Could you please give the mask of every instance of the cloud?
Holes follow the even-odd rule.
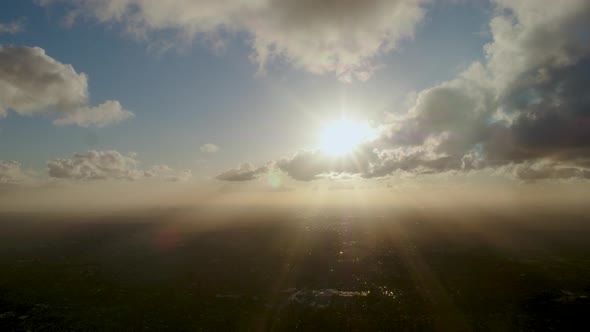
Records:
[[[584,167],[563,165],[549,160],[542,160],[533,162],[529,161],[516,165],[513,169],[513,174],[519,179],[526,181],[533,181],[543,179],[590,179],[590,168]]]
[[[186,169],[175,173],[176,174],[169,175],[166,179],[170,181],[175,181],[175,182],[179,181],[181,182],[190,180],[192,177],[192,172],[190,169]]]
[[[474,64],[457,78],[434,87],[421,91],[416,97],[407,113],[400,116],[393,116],[391,121],[386,127],[381,140],[386,146],[399,147],[421,146],[437,152],[452,155],[470,148],[475,142],[479,141],[490,116],[490,112],[494,109],[494,93],[485,77],[485,70],[480,64]]]
[[[124,155],[115,150],[101,151],[92,150],[85,153],[77,153],[70,159],[58,159],[52,160],[47,163],[49,177],[65,179],[86,180],[120,179],[131,180],[136,180],[144,176],[144,172],[137,168],[138,162],[133,155]]]
[[[339,174],[379,177],[402,171],[419,174],[454,171],[470,171],[488,168],[514,167],[516,176],[524,179],[586,177],[585,171],[590,163],[590,10],[590,2],[583,0],[524,0],[520,1],[494,0],[495,11],[489,25],[492,41],[482,49],[486,61],[473,63],[455,78],[418,92],[406,111],[392,114],[379,139],[363,144],[351,156],[338,157],[328,156],[317,150],[300,151],[261,167],[245,164],[216,176],[219,180],[244,181],[258,178],[274,166],[297,180],[306,181]],[[279,57],[298,67],[314,73],[332,72],[344,80],[368,78],[375,67],[375,57],[393,50],[399,41],[412,36],[416,25],[423,18],[425,1],[335,0],[322,1],[302,0],[271,1],[267,0],[195,1],[70,0],[71,17],[89,16],[103,23],[122,23],[129,32],[140,38],[163,31],[176,32],[181,39],[192,40],[196,38],[215,39],[227,32],[245,31],[251,35],[252,56],[263,69],[268,61]],[[70,70],[83,84],[82,92],[67,98],[54,94],[48,95],[46,105],[68,108],[72,101],[86,100],[86,77]],[[37,109],[21,101],[0,96],[10,103],[22,103],[21,113]],[[66,118],[61,122],[84,123]],[[42,0],[42,6],[58,0]]]
[[[167,165],[157,165],[144,172],[144,176],[147,178],[160,178],[169,181],[177,182],[188,181],[192,176],[192,171],[188,169],[180,171],[176,171]]]
[[[382,149],[378,165],[384,171],[371,174],[383,174],[397,170],[407,170],[409,165],[420,171],[439,172],[454,170],[469,170],[523,163],[516,175],[521,178],[532,177],[563,178],[567,176],[585,178],[581,165],[587,164],[590,156],[590,93],[590,3],[582,0],[570,0],[557,3],[550,1],[497,1],[497,15],[493,17],[490,24],[493,41],[484,47],[487,59],[485,64],[474,63],[456,78],[419,92],[407,113],[393,116],[382,137],[375,145]],[[392,152],[399,157],[391,158]]]
[[[66,2],[72,6],[67,19],[71,22],[81,16],[91,17],[102,23],[123,23],[128,33],[140,38],[148,39],[148,34],[165,31],[177,33],[178,39],[186,41],[198,38],[213,40],[218,44],[221,40],[219,36],[228,33],[244,31],[250,35],[250,41],[253,52],[251,58],[255,60],[263,71],[267,63],[274,58],[283,58],[296,67],[315,73],[334,72],[344,81],[355,79],[366,80],[375,69],[375,57],[393,50],[401,40],[413,37],[415,27],[424,17],[424,6],[429,0],[264,0],[229,0],[225,1],[209,0],[188,1],[184,0],[154,1],[114,0],[37,0],[39,4],[45,6],[58,2]]]
[[[85,153],[76,153],[72,158],[66,159],[55,159],[47,162],[48,172],[49,176],[54,178],[86,181],[97,180],[127,180],[131,181],[150,178],[162,179],[172,181],[181,181],[190,179],[192,175],[190,170],[186,170],[178,172],[166,165],[158,165],[146,170],[139,168],[139,162],[134,154],[128,154],[126,155],[114,150],[101,151],[91,150]]]
[[[431,173],[435,170],[451,170],[459,167],[462,160],[455,160],[443,154],[436,154],[428,145],[409,148],[401,148],[382,150],[372,147],[371,143],[358,148],[350,154],[336,157],[326,154],[320,150],[308,150],[300,151],[290,157],[282,158],[275,163],[276,167],[294,179],[301,181],[309,181],[324,178],[336,179],[357,176],[368,178],[376,178],[388,176],[396,171],[405,171],[417,173]]]
[[[82,73],[78,74],[71,65],[63,64],[46,55],[43,49],[36,47],[26,47],[5,45],[0,47],[0,109],[10,109],[21,115],[31,115],[38,112],[45,112],[49,110],[53,110],[64,113],[70,112],[87,103],[88,96],[86,75]]]
[[[103,127],[111,124],[115,124],[134,117],[134,113],[131,112],[122,108],[121,104],[117,101],[109,100],[96,107],[85,107],[68,114],[61,118],[54,121],[53,123],[57,125],[66,125],[75,124],[82,127]]]
[[[236,168],[226,171],[214,177],[219,180],[226,181],[248,181],[256,179],[265,174],[270,170],[269,166],[254,167],[251,163],[243,163]]]
[[[6,116],[9,110],[21,115],[35,115],[41,113],[50,113],[60,116],[54,123],[59,125],[70,124],[77,124],[81,126],[96,126],[100,127],[119,122],[132,117],[132,113],[123,109],[118,101],[108,101],[96,107],[88,107],[88,89],[87,76],[83,73],[77,73],[71,65],[64,64],[48,56],[42,48],[21,46],[3,45],[0,49],[0,117]]]
[[[488,59],[488,66],[501,96],[510,94],[512,90],[532,82],[542,80],[545,75],[544,70],[575,65],[580,59],[587,57],[590,47],[588,34],[590,13],[590,4],[584,0],[568,0],[557,2],[549,0],[528,0],[522,1],[494,0],[499,14],[491,19],[490,26],[493,38],[493,42],[485,46],[485,52]]]
[[[217,176],[217,180],[230,181],[247,181],[254,180],[274,170],[280,170],[294,179],[300,181],[310,181],[322,178],[343,177],[344,174],[357,174],[361,173],[366,174],[368,171],[368,163],[366,162],[362,165],[356,161],[363,159],[355,157],[360,155],[360,150],[353,156],[336,157],[326,154],[319,150],[301,150],[294,154],[266,164],[260,167],[256,167],[249,163],[245,163],[236,168],[227,171]]]
[[[0,35],[5,34],[15,34],[23,31],[25,26],[25,20],[23,19],[19,19],[9,23],[0,23]]]
[[[0,161],[0,185],[15,184],[21,183],[27,179],[27,177],[24,173],[21,168],[21,164],[16,161]]]
[[[313,180],[330,171],[330,166],[331,162],[329,156],[317,150],[303,150],[296,153],[292,156],[283,158],[277,161],[276,165],[279,169],[287,174],[294,179],[304,181],[308,181]]]
[[[200,147],[200,151],[204,153],[214,153],[220,150],[220,147],[216,145],[211,143],[208,143],[201,146]]]
[[[485,63],[475,62],[455,78],[417,93],[405,112],[391,114],[378,139],[365,143],[349,156],[337,158],[327,156],[318,151],[303,151],[277,161],[276,166],[296,180],[308,181],[336,173],[360,175],[369,178],[386,176],[398,171],[425,174],[455,171],[465,172],[490,168],[499,170],[510,168],[516,177],[527,180],[547,178],[561,179],[574,178],[587,178],[590,164],[590,51],[590,2],[583,0],[549,1],[527,0],[519,1],[497,0],[495,16],[490,20],[491,42],[484,47]]]
[[[282,158],[276,162],[276,167],[287,174],[294,179],[301,181],[308,181],[330,176],[334,173],[347,174],[360,174],[367,173],[369,165],[368,162],[371,157],[375,158],[374,152],[359,148],[354,154],[346,156],[337,157],[326,154],[319,150],[302,150],[289,157]]]

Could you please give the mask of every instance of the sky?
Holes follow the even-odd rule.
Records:
[[[590,175],[590,2],[583,0],[462,1],[458,0],[193,0],[7,0],[0,2],[0,187],[6,195],[29,188],[134,186],[141,183],[232,191],[248,186],[270,191],[364,188],[389,188],[403,182],[414,186],[427,178],[446,183],[515,183],[561,182],[584,186]]]

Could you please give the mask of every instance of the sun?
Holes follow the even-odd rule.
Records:
[[[375,131],[367,122],[358,122],[347,119],[343,119],[332,123],[324,127],[320,137],[320,149],[324,152],[331,155],[338,156],[344,155],[352,152],[363,142],[372,139],[376,136]]]

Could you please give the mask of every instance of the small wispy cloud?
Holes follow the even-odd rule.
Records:
[[[219,151],[220,149],[220,147],[214,144],[210,143],[207,143],[200,146],[200,151],[204,153],[214,153]]]
[[[5,34],[15,34],[23,31],[25,27],[25,18],[21,18],[9,23],[1,23],[0,21],[0,35]]]

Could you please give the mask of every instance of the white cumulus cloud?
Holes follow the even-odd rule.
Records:
[[[33,115],[41,113],[50,113],[59,116],[54,124],[75,124],[86,127],[91,126],[101,127],[130,118],[134,114],[129,111],[123,109],[118,101],[108,101],[96,107],[88,107],[88,79],[84,73],[78,73],[71,65],[62,63],[47,55],[42,48],[10,45],[0,45],[0,117],[5,117],[9,110],[21,115]]]
[[[48,171],[49,176],[56,178],[84,180],[118,179],[135,180],[144,176],[144,172],[138,168],[138,162],[133,155],[125,155],[115,150],[101,151],[92,150],[85,153],[76,153],[72,158],[66,159],[58,159],[52,160],[47,163]]]
[[[394,50],[401,40],[413,37],[416,25],[424,18],[424,5],[430,0],[225,0],[170,0],[164,1],[142,0],[38,0],[39,4],[46,6],[58,2],[70,3],[71,9],[68,17],[71,21],[80,16],[89,16],[103,23],[118,22],[124,24],[129,33],[142,38],[153,32],[176,31],[180,40],[192,40],[199,37],[219,40],[219,36],[229,32],[244,31],[250,35],[250,41],[253,52],[251,56],[263,71],[267,62],[275,58],[285,59],[295,66],[314,73],[335,72],[342,80],[367,79],[375,69],[374,57]]]
[[[0,161],[0,185],[5,184],[15,184],[20,183],[27,179],[27,177],[21,168],[21,163],[14,161]]]

